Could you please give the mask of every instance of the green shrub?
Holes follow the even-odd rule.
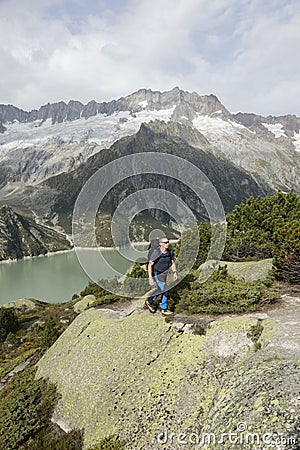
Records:
[[[60,334],[60,332],[56,323],[52,317],[50,317],[46,319],[43,329],[41,344],[42,348],[47,348],[51,347],[58,338]]]
[[[36,369],[31,368],[12,379],[0,392],[0,448],[7,450],[15,450],[20,449],[22,444],[25,444],[27,440],[45,427],[50,421],[53,411],[55,403],[58,397],[54,385],[49,383],[42,379],[38,380],[34,379]]]
[[[19,340],[15,334],[11,332],[7,335],[5,342],[7,344],[12,346],[16,346],[18,344]]]
[[[300,208],[300,197],[293,192],[286,194],[279,192],[275,194],[268,195],[263,199],[259,197],[255,199],[252,197],[248,198],[245,204],[236,205],[232,212],[226,216],[228,227],[228,231],[226,245],[224,253],[224,259],[231,260],[242,260],[246,258],[254,258],[259,259],[273,257],[276,246],[274,239],[277,230],[291,221],[294,220],[295,214]]]
[[[99,442],[99,443],[89,449],[90,450],[123,450],[125,447],[125,441],[121,440],[120,439],[113,436],[109,436],[104,438]]]
[[[106,295],[99,298],[95,300],[92,304],[93,308],[94,307],[98,305],[102,305],[106,304],[107,305],[112,304],[120,300],[120,297],[116,296],[115,294],[111,294],[107,292]],[[89,306],[85,309],[89,309],[91,307]]]
[[[192,288],[193,285],[196,281],[198,277],[197,273],[195,271],[191,271],[191,272],[187,274],[187,276],[182,279],[176,286],[172,287],[172,284],[169,293],[169,306],[170,310],[174,311],[176,305],[180,302],[181,298],[185,297]]]
[[[192,314],[205,313],[210,314],[231,313],[235,313],[258,309],[264,305],[273,302],[277,299],[278,295],[276,291],[269,288],[262,281],[248,282],[240,280],[228,275],[226,266],[218,268],[207,282],[201,284],[197,282],[192,284],[189,290],[182,293],[180,300],[176,306],[176,312],[184,312],[188,314]]]
[[[264,328],[261,322],[261,320],[258,320],[256,324],[251,326],[247,333],[247,337],[251,339],[254,345],[254,351],[258,351],[261,347],[261,343],[259,340]]]
[[[16,314],[13,308],[0,308],[0,341],[4,341],[9,333],[13,333],[17,331],[19,328],[19,322]]]
[[[105,303],[112,303],[118,300],[118,296],[110,293],[113,292],[120,292],[120,296],[122,291],[122,287],[121,283],[119,283],[116,277],[109,280],[103,279],[99,280],[99,284],[94,282],[89,282],[87,286],[80,292],[80,296],[83,297],[87,295],[94,295],[97,300],[98,300],[98,304]]]
[[[83,297],[87,295],[93,295],[97,298],[99,298],[107,294],[107,291],[100,286],[96,283],[92,282],[89,281],[87,286],[80,292],[80,296]]]
[[[58,435],[54,433],[48,428],[47,428],[41,432],[33,438],[29,439],[28,442],[19,450],[82,450],[83,446],[83,433],[78,430],[73,430],[67,433],[63,433],[62,435]]]
[[[3,388],[0,392],[0,449],[9,450],[81,450],[83,446],[83,432],[74,430],[66,434],[61,434],[56,431],[51,422],[51,418],[56,404],[59,397],[55,385],[44,379],[35,380],[36,368],[28,366],[23,372],[18,374],[8,383]]]
[[[140,263],[135,263],[130,271],[126,277],[123,285],[124,293],[142,294],[149,289],[148,273]]]
[[[32,348],[28,350],[23,352],[17,356],[15,356],[11,359],[6,360],[2,362],[1,360],[0,369],[0,379],[4,378],[7,374],[20,364],[21,364],[27,360],[37,352],[37,348]]]
[[[273,265],[275,275],[278,280],[296,284],[300,284],[300,210],[294,220],[284,225],[277,230],[274,237],[275,245]]]
[[[195,247],[195,245],[199,245],[198,253],[195,261],[191,269],[196,269],[205,262],[207,257],[210,246],[211,236],[211,227],[205,223],[201,222],[198,227],[190,230],[187,230],[182,233],[182,238],[178,242],[175,249],[175,258],[179,257],[179,252],[181,251],[180,257],[176,263],[177,269],[179,271],[183,270],[190,265],[190,260],[192,251]],[[198,235],[199,237],[199,243],[198,240]]]

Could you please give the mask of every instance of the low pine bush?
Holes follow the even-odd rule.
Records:
[[[183,312],[187,314],[195,314],[202,313],[211,314],[234,313],[249,311],[258,309],[265,305],[276,301],[278,294],[276,290],[269,287],[262,281],[247,282],[243,280],[237,279],[229,275],[226,266],[217,269],[213,275],[206,282],[201,284],[197,281],[192,284],[190,290],[185,290],[180,297],[180,299],[176,306],[176,312]]]
[[[125,445],[125,441],[121,440],[120,439],[113,436],[110,436],[103,438],[100,442],[93,447],[88,450],[123,450]]]

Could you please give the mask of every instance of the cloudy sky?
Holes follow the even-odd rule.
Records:
[[[90,100],[105,101],[127,95],[141,88],[164,91],[177,86],[188,91],[195,91],[202,95],[214,93],[231,112],[252,112],[265,115],[300,114],[300,0],[25,0],[0,0],[0,56],[1,66],[0,89],[0,103],[10,103],[25,109],[37,108],[46,103],[74,99],[86,103]]]

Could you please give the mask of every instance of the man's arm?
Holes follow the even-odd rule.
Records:
[[[155,282],[152,275],[152,271],[154,263],[153,261],[149,261],[148,264],[148,268],[149,284],[154,286]]]
[[[172,260],[171,263],[171,269],[173,273],[174,278],[175,282],[178,278],[178,275],[176,269],[176,265],[174,260]]]

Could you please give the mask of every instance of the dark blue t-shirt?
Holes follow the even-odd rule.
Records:
[[[150,258],[150,261],[154,262],[153,269],[154,272],[162,273],[168,270],[174,258],[174,254],[172,250],[168,250],[166,253],[162,253],[160,249],[155,249],[152,254]]]

